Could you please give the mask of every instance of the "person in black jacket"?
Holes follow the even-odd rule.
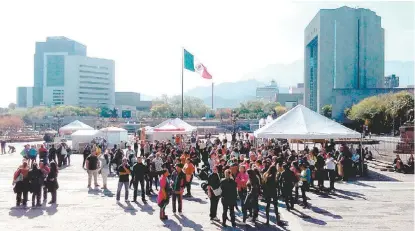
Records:
[[[183,164],[179,163],[181,164],[176,164],[176,169],[172,174],[171,178],[172,182],[172,192],[173,212],[175,215],[176,211],[176,200],[178,204],[178,211],[180,215],[182,212],[182,207],[183,193],[186,182],[186,175],[182,172]]]
[[[139,156],[137,158],[137,163],[134,164],[132,171],[132,176],[134,191],[133,198],[133,202],[138,202],[136,201],[137,197],[137,193],[138,183],[140,183],[141,191],[141,195],[143,203],[146,203],[144,185],[144,178],[147,173],[147,168],[142,162],[142,158],[143,157]]]
[[[318,187],[321,191],[324,187],[324,184],[325,172],[324,168],[325,164],[325,160],[321,152],[319,155],[318,153],[316,164],[315,162],[316,176],[318,183]]]
[[[235,214],[234,209],[237,204],[237,185],[235,181],[231,178],[231,172],[229,169],[225,171],[225,179],[222,180],[220,185],[222,192],[221,196],[222,196],[223,213],[222,216],[222,226],[226,228],[227,213],[229,209],[231,222],[233,227],[236,227],[235,218]]]
[[[276,165],[273,165],[269,167],[269,168],[264,174],[263,178],[264,184],[264,193],[266,204],[266,224],[269,225],[269,221],[270,205],[272,203],[274,207],[275,217],[276,215],[277,224],[281,222],[280,221],[278,210],[278,200],[277,189],[278,185],[277,180],[277,170],[275,166]]]
[[[57,151],[53,144],[52,144],[50,149],[49,150],[48,159],[49,157],[49,162],[52,162],[52,159],[55,163],[57,162],[56,157],[56,153]]]
[[[89,144],[87,144],[84,149],[83,152],[83,162],[82,167],[86,166],[85,165],[85,162],[87,158],[91,153],[91,148]]]
[[[41,202],[40,204],[41,198],[41,191],[44,179],[43,173],[42,172],[38,167],[37,163],[35,162],[33,165],[32,170],[29,171],[28,176],[28,177],[30,184],[32,195],[32,207],[35,207],[35,198],[36,200],[36,206],[41,206]]]
[[[221,184],[221,180],[219,174],[218,175],[218,170],[216,166],[214,166],[213,169],[213,173],[210,174],[208,178],[208,196],[210,200],[210,220],[213,221],[213,220],[218,221],[217,214],[217,209],[220,196],[221,195],[215,195],[214,190],[218,193]]]
[[[57,180],[58,174],[58,170],[57,165],[55,162],[51,162],[50,165],[50,171],[46,179],[46,186],[48,190],[51,194],[52,198],[49,204],[56,204],[57,196],[57,190],[59,187],[59,185]]]
[[[255,224],[257,217],[258,219],[259,206],[258,202],[260,193],[260,178],[259,178],[254,170],[251,169],[247,171],[249,178],[247,185],[248,192],[247,196],[245,200],[245,205],[249,210],[252,215],[252,222],[254,222]],[[243,221],[245,224],[247,217],[247,212],[246,209],[244,213],[243,211]]]
[[[290,209],[294,209],[294,201],[292,195],[292,191],[294,186],[297,179],[294,173],[289,169],[289,165],[288,164],[284,164],[283,166],[284,170],[281,174],[279,178],[280,183],[281,181],[282,188],[282,192],[284,197],[287,210],[290,211]]]

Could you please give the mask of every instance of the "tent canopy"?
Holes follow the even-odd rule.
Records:
[[[297,105],[297,106],[271,122],[254,132],[255,137],[260,138],[270,138],[293,139],[325,139],[348,138],[361,138],[361,134],[342,125],[328,118],[313,111],[302,105]]]
[[[102,135],[102,133],[98,130],[79,130],[71,134],[72,140],[72,148],[79,151],[79,144],[82,143],[90,143],[93,139]]]
[[[186,132],[190,132],[198,130],[197,129],[197,128],[193,126],[178,118],[174,118],[176,119],[169,119],[165,121],[154,127],[154,129],[163,127],[164,126],[168,124],[175,126],[177,128],[183,128]]]
[[[93,130],[95,129],[90,126],[77,120],[74,121],[60,128],[59,131],[61,133],[74,132],[80,130]]]
[[[105,132],[126,132],[127,130],[122,128],[114,127],[108,127],[100,129],[100,131]]]

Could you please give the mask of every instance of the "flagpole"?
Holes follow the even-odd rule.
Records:
[[[212,90],[211,94],[212,92],[211,105],[213,111],[214,108],[214,84],[212,80]]]
[[[182,61],[181,76],[181,118],[183,121],[184,117],[184,83],[183,79],[184,80],[183,76],[184,62],[184,49],[182,46],[182,59],[181,63]]]

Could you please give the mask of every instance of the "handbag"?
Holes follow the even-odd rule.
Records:
[[[222,194],[222,190],[221,187],[216,188],[218,189],[212,189],[213,192],[215,196],[220,196]],[[219,179],[220,179],[220,178],[219,174],[217,174]]]

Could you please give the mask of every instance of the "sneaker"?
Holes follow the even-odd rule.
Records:
[[[137,200],[134,200],[130,202],[137,203]]]
[[[179,215],[182,216],[184,214],[181,212],[179,212]]]
[[[127,198],[125,201],[126,202],[130,202]]]

